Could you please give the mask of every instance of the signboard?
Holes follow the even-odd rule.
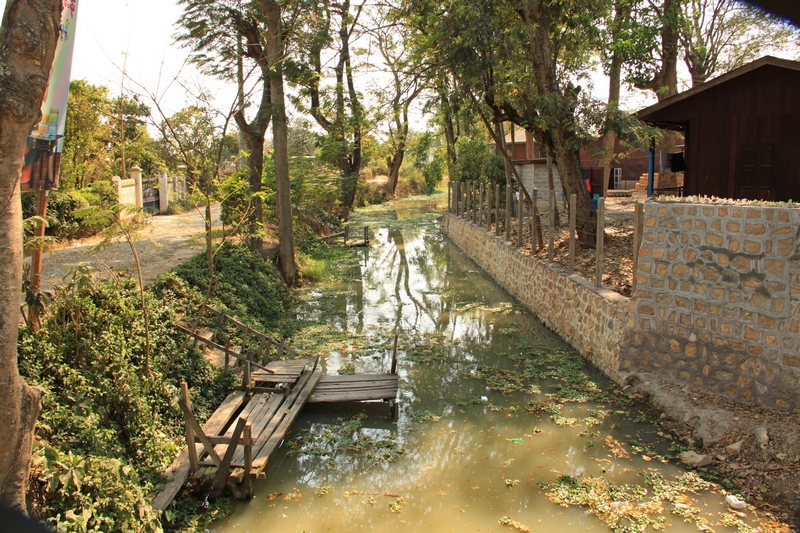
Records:
[[[78,0],[62,0],[63,4],[59,38],[42,107],[42,120],[31,132],[28,138],[25,156],[25,163],[21,180],[21,188],[22,192],[36,190],[52,190],[57,188],[68,98],[73,49],[74,45]]]

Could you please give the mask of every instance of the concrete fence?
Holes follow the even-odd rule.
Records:
[[[162,214],[167,212],[170,201],[183,200],[187,195],[185,177],[171,176],[162,172],[152,180],[145,180],[158,187],[152,205],[154,211]],[[131,205],[140,208],[145,207],[145,182],[142,178],[142,171],[138,166],[134,166],[129,172],[130,178],[122,180],[118,175],[111,178],[116,190],[119,203]]]
[[[570,275],[561,265],[545,262],[524,254],[504,238],[485,232],[479,225],[448,211],[442,221],[445,233],[497,281],[613,380],[621,384],[629,373],[645,370],[658,372],[676,382],[743,402],[783,410],[796,410],[800,405],[800,226],[800,209],[742,204],[647,201],[644,206],[636,275],[636,288],[631,299],[600,287],[576,273]]]

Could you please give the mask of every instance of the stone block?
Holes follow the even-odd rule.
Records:
[[[726,232],[731,233],[737,233],[741,231],[742,225],[740,222],[736,221],[729,221],[725,223],[725,226]]]
[[[778,260],[769,258],[763,260],[764,269],[768,272],[775,275],[779,276],[783,275],[786,269],[786,262]]]
[[[704,236],[705,243],[710,246],[719,247],[723,246],[724,242],[724,238],[720,235],[715,233],[706,233]]]
[[[745,240],[743,248],[746,253],[751,254],[755,254],[759,255],[763,253],[762,246],[761,242],[752,240]]]
[[[744,229],[745,234],[750,235],[764,235],[766,232],[766,228],[764,224],[758,223],[749,223],[745,225],[745,231]]]

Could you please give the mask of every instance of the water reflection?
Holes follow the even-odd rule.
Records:
[[[512,531],[497,522],[507,516],[533,529],[547,531],[608,531],[608,526],[579,507],[559,507],[548,500],[538,482],[550,482],[562,476],[595,476],[618,483],[642,483],[641,470],[655,467],[668,479],[682,472],[679,467],[642,458],[643,453],[634,453],[630,459],[616,458],[602,439],[609,435],[626,446],[634,440],[656,453],[664,453],[672,443],[659,437],[657,427],[636,421],[638,410],[634,406],[605,417],[614,408],[592,402],[564,404],[555,415],[546,411],[531,413],[525,407],[532,396],[521,392],[504,393],[489,390],[485,380],[476,378],[482,367],[511,370],[533,350],[569,347],[489,279],[440,233],[435,211],[426,205],[407,205],[398,210],[378,209],[357,215],[355,224],[371,227],[371,247],[351,250],[354,261],[342,270],[339,282],[309,289],[301,319],[320,322],[361,340],[358,354],[341,349],[329,355],[326,365],[330,373],[350,362],[360,372],[385,372],[389,366],[391,337],[400,334],[401,406],[397,422],[388,419],[385,405],[308,406],[287,439],[303,438],[302,431],[317,432],[363,412],[367,415],[355,436],[392,439],[405,453],[391,464],[375,464],[344,449],[325,457],[310,454],[288,457],[281,454],[266,469],[266,479],[258,482],[254,500],[238,505],[233,517],[213,527],[216,532],[297,531]],[[709,523],[716,524],[723,509],[720,493],[707,493],[698,504]],[[675,516],[669,518],[670,531],[696,531],[698,527]],[[560,390],[554,380],[542,380],[537,399]],[[586,368],[583,375],[607,388],[608,384],[596,371]],[[442,418],[426,422],[418,416],[427,412]],[[735,531],[715,524],[714,531]]]

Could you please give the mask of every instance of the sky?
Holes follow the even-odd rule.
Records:
[[[140,86],[147,87],[147,92],[158,95],[169,115],[183,108],[187,103],[186,91],[179,85],[173,84],[170,88],[169,83],[180,72],[180,78],[192,88],[200,84],[218,89],[221,98],[225,96],[235,97],[235,89],[227,91],[217,82],[201,75],[192,67],[183,65],[188,53],[174,45],[175,24],[181,13],[181,9],[174,0],[79,0],[76,20],[75,41],[72,69],[72,79],[84,79],[95,85],[104,85],[110,89],[112,96],[119,95],[123,69],[126,73],[126,92],[143,92]],[[0,4],[4,12],[6,0],[0,0]],[[224,102],[226,108],[231,102]]]

